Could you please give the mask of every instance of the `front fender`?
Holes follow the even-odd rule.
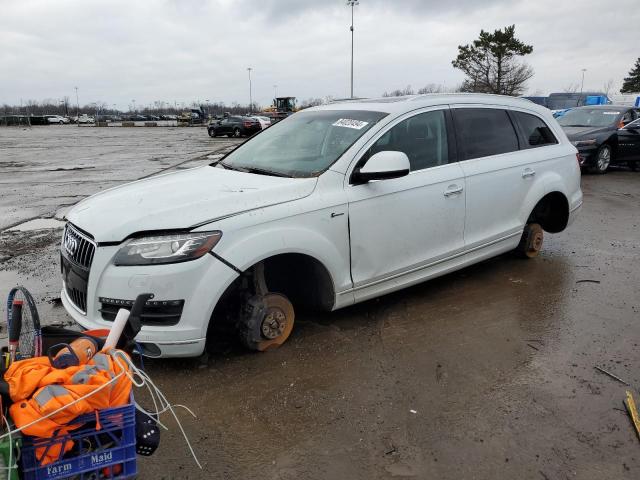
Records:
[[[276,222],[272,225],[263,224],[223,236],[224,241],[214,248],[215,253],[243,272],[266,258],[281,254],[293,253],[307,255],[318,261],[325,267],[331,278],[336,294],[352,287],[349,268],[348,237],[347,215],[329,220],[329,215],[314,211],[313,219],[293,218],[283,222]]]

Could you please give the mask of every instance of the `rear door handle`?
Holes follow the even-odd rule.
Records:
[[[446,189],[443,196],[448,197],[462,193],[463,189],[463,187],[455,185],[450,185],[447,190]]]
[[[536,172],[533,169],[527,168],[522,172],[522,178],[532,177],[535,176]]]

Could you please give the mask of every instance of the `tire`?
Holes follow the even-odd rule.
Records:
[[[215,133],[215,129],[208,129],[208,133],[211,138],[214,138],[216,136]]]
[[[542,248],[544,236],[542,227],[536,223],[530,223],[525,225],[520,242],[514,251],[520,258],[533,258],[537,257]]]
[[[236,138],[240,138],[241,134],[241,132],[239,128],[237,126],[233,131],[233,137]]]
[[[64,121],[60,121],[59,124],[60,125],[64,125]]]
[[[598,174],[602,174],[606,173],[611,163],[612,157],[612,150],[610,146],[604,143],[598,150],[596,154],[596,163],[591,167],[591,171]]]
[[[240,340],[244,346],[251,350],[258,351],[265,351],[277,348],[287,340],[293,329],[295,318],[295,314],[293,306],[286,296],[278,293],[269,292],[263,296],[255,295],[249,298],[246,302],[237,325],[237,330]]]

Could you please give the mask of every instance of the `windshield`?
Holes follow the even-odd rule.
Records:
[[[593,109],[583,108],[585,109],[580,109],[570,110],[557,120],[561,126],[572,127],[604,127],[613,125],[618,117],[623,112],[615,110]]]
[[[387,114],[379,112],[355,110],[323,110],[300,112],[295,114],[275,124],[239,147],[224,158],[220,163],[223,167],[268,174],[295,177],[308,177],[317,175],[329,167],[360,137]]]

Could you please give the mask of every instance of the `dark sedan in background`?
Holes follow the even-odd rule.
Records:
[[[208,134],[212,137],[220,135],[226,135],[230,137],[250,136],[262,130],[259,120],[250,117],[234,116],[230,116],[219,120],[215,120],[208,125]]]
[[[572,109],[559,118],[558,121],[571,141],[580,152],[580,166],[596,173],[605,173],[611,164],[627,164],[635,171],[640,164],[640,109],[634,107],[609,105],[585,106]]]

